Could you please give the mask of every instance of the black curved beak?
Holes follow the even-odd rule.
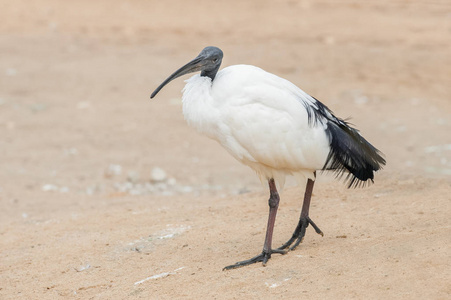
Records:
[[[150,97],[151,99],[155,97],[158,92],[167,84],[171,81],[179,77],[189,73],[200,71],[204,65],[204,61],[202,56],[199,55],[194,59],[180,68],[167,78],[164,82],[159,85],[151,95]]]

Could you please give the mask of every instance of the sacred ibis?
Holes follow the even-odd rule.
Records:
[[[364,185],[368,180],[373,181],[375,171],[379,170],[385,163],[382,154],[345,121],[335,116],[329,108],[290,82],[252,65],[233,65],[219,71],[224,53],[218,47],[205,47],[197,57],[173,73],[150,95],[152,99],[168,83],[176,78],[189,73],[201,71],[186,81],[186,85],[183,90],[183,113],[187,123],[201,133],[217,141],[237,160],[255,170],[261,180],[267,181],[269,185],[269,214],[266,235],[262,253],[250,259],[223,268],[231,269],[259,262],[265,265],[273,253],[285,254],[289,250],[295,249],[303,239],[307,228],[310,224],[318,234],[324,234],[309,217],[309,209],[312,192],[317,170],[331,170],[341,177],[344,173],[349,187]],[[290,239],[279,248],[272,248],[272,235],[279,202],[277,187],[282,188],[287,175],[293,175],[303,182],[307,181],[302,209],[299,221]]]

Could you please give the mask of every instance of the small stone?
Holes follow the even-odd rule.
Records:
[[[110,164],[106,170],[105,171],[105,177],[109,178],[115,176],[121,175],[122,171],[122,167],[120,165],[114,164]]]
[[[69,192],[69,188],[64,186],[62,187],[60,187],[59,190],[60,193],[65,193]]]
[[[74,267],[75,271],[80,272],[84,271],[90,268],[91,266],[88,262],[87,264],[81,265],[75,268]]]
[[[87,195],[91,196],[92,195],[97,191],[97,187],[95,186],[90,186],[88,187],[87,187],[85,191]]]
[[[57,191],[58,189],[59,188],[55,185],[51,184],[47,184],[43,185],[41,189],[43,190],[41,191]]]
[[[18,72],[17,69],[13,68],[9,67],[11,68],[7,68],[5,71],[5,74],[8,76],[16,76]]]
[[[133,171],[129,171],[127,176],[127,180],[133,183],[137,183],[139,181],[140,177],[138,173],[139,172]]]
[[[158,167],[154,167],[151,172],[151,180],[155,182],[158,182],[165,181],[167,178],[166,172],[162,169]]]

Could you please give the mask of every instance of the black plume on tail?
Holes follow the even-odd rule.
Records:
[[[330,142],[330,151],[325,164],[322,170],[331,170],[337,173],[337,177],[341,177],[346,171],[349,172],[345,180],[349,182],[349,187],[357,187],[365,184],[369,178],[373,183],[374,171],[378,171],[386,163],[385,159],[381,156],[381,152],[373,146],[365,139],[360,134],[356,129],[351,127],[347,122],[338,118],[328,120],[326,129]]]

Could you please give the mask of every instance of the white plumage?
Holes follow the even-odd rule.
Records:
[[[325,164],[330,149],[329,140],[325,130],[327,125],[321,119],[313,126],[309,126],[309,120],[305,105],[315,105],[317,101],[290,82],[256,67],[248,65],[233,65],[218,72],[213,82],[209,77],[195,75],[186,81],[186,85],[183,91],[183,113],[188,124],[200,132],[217,141],[234,157],[239,161],[255,170],[263,182],[273,177],[283,188],[286,175],[294,175],[300,179],[306,177],[314,180],[314,171],[321,169]]]
[[[374,178],[374,173],[386,163],[379,151],[361,136],[359,132],[342,119],[335,117],[325,105],[290,82],[254,66],[244,65],[231,66],[219,71],[223,56],[222,50],[215,47],[206,47],[196,58],[179,69],[166,79],[152,94],[151,99],[168,83],[179,76],[194,72],[201,71],[200,75],[195,75],[188,79],[183,92],[183,113],[187,123],[201,133],[217,141],[237,160],[255,170],[262,181],[268,181],[270,196],[268,203],[270,208],[266,236],[262,253],[250,259],[238,262],[224,269],[231,269],[262,261],[264,266],[273,253],[286,253],[286,249],[293,250],[302,242],[307,227],[311,224],[317,233],[324,234],[309,217],[309,209],[312,192],[317,170],[331,170],[340,176],[346,173],[349,186],[358,186]],[[275,249],[271,247],[274,224],[280,198],[277,190],[276,181],[281,189],[287,175],[293,175],[301,182],[307,181],[303,204],[299,222],[291,238],[280,247]]]

